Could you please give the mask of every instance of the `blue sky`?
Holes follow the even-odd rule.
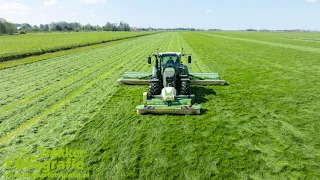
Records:
[[[79,22],[83,24],[89,23],[95,25],[103,25],[107,22],[118,22],[123,21],[128,23],[134,27],[153,27],[157,28],[162,27],[167,28],[174,27],[191,27],[207,29],[210,28],[218,28],[228,30],[253,28],[258,29],[305,29],[320,30],[320,0],[196,0],[114,0],[34,0],[30,1],[20,0],[0,0],[0,16],[11,22],[20,23],[26,22],[38,25],[56,21]]]

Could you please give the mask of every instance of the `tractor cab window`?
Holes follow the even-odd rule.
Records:
[[[179,56],[173,55],[164,55],[160,58],[162,59],[162,63],[165,64],[169,65],[170,64],[174,65],[175,64],[179,64],[180,61]]]

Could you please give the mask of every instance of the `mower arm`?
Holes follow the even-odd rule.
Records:
[[[226,81],[225,80],[221,80],[219,73],[190,73],[189,76],[190,80],[190,84],[193,85],[202,85],[221,86],[227,85]]]
[[[150,80],[152,76],[152,73],[146,72],[124,72],[124,73],[122,77],[116,81],[123,83],[123,84],[134,85],[148,85]]]

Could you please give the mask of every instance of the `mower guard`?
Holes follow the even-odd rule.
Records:
[[[201,105],[192,105],[192,101],[194,101],[195,97],[194,95],[180,95],[176,96],[174,101],[169,102],[163,101],[161,95],[155,95],[151,97],[147,97],[147,92],[145,92],[144,94],[143,92],[144,105],[140,105],[136,107],[137,113],[140,114],[200,114]]]
[[[136,109],[138,114],[179,114],[183,115],[190,114],[200,114],[200,110],[202,108],[198,105],[193,105],[192,107],[188,106],[176,106],[156,105],[140,105],[136,107]]]

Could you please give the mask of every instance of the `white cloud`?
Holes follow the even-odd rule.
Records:
[[[43,4],[46,6],[50,6],[55,5],[59,2],[56,0],[43,0]]]
[[[77,14],[73,12],[69,12],[70,17],[71,16],[75,16]]]
[[[3,3],[5,4],[0,4],[0,10],[7,11],[25,11],[30,9],[31,8],[27,6],[20,3]]]
[[[305,0],[305,2],[310,3],[314,3],[318,1],[319,0]]]
[[[87,4],[102,4],[106,2],[106,0],[80,0],[80,2]]]
[[[61,9],[66,9],[68,7],[61,5],[59,5],[58,8]]]
[[[212,13],[214,11],[210,9],[205,11],[207,12],[205,13]]]

